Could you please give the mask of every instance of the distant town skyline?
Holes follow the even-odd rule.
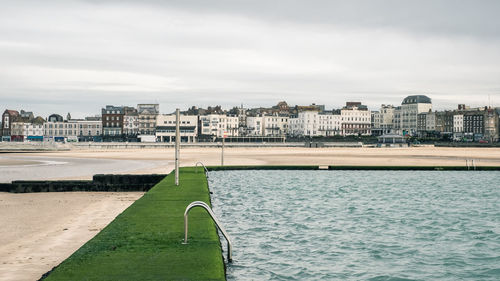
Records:
[[[246,107],[271,106],[283,100],[292,105],[323,104],[328,108],[340,108],[348,101],[360,101],[375,111],[383,104],[400,105],[403,98],[409,95],[426,95],[432,98],[434,110],[454,109],[460,102],[474,107],[500,104],[500,20],[496,14],[500,9],[499,1],[454,1],[450,0],[420,1],[319,1],[227,1],[223,0],[207,1],[112,1],[73,0],[69,1],[3,1],[0,13],[0,99],[3,108],[32,111],[45,117],[52,113],[64,115],[69,112],[76,118],[98,114],[103,105],[136,105],[140,103],[159,103],[161,112],[167,113],[192,106],[204,107],[219,105],[225,108],[242,105]]]

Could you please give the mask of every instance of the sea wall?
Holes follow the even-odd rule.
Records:
[[[263,165],[261,166],[209,166],[206,168],[210,171],[239,170],[428,170],[451,171],[500,171],[500,166],[475,166],[477,167],[469,166],[421,166],[351,166],[343,166],[339,165],[335,166],[327,166],[309,165],[305,166],[291,165]]]
[[[0,184],[0,191],[6,192],[17,193],[44,192],[58,192],[81,191],[147,191],[167,176],[164,174],[138,175],[125,175],[99,174],[93,177],[92,181],[84,180],[42,181],[14,181],[9,184]]]

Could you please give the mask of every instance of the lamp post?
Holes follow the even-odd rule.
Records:
[[[175,150],[175,183],[177,187],[179,184],[179,160],[180,140],[180,112],[178,108],[176,110],[176,131]]]

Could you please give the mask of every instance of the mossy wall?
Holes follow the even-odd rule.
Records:
[[[147,191],[167,176],[163,174],[141,175],[125,175],[99,174],[94,176],[92,181],[78,180],[56,181],[14,181],[9,184],[0,184],[0,191],[16,193],[45,192],[59,192],[82,191]]]

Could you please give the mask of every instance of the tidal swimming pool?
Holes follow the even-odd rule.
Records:
[[[233,240],[233,263],[227,267],[227,280],[500,280],[500,171],[291,171],[249,170],[209,172],[209,182],[214,210]]]

